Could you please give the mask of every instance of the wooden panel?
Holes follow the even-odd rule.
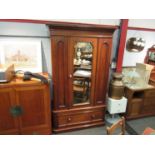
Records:
[[[148,105],[143,107],[141,113],[142,114],[148,115],[153,114],[155,115],[155,104],[151,104],[153,105]]]
[[[0,134],[17,134],[18,132],[18,128],[17,119],[11,115],[10,111],[11,107],[14,107],[16,103],[15,102],[14,98],[13,89],[9,88],[2,88],[4,89],[0,89]]]
[[[61,36],[60,37],[52,36],[52,41],[51,39],[52,47],[52,60],[53,64],[52,66],[53,78],[54,96],[54,109],[60,109],[67,108],[68,105],[67,104],[68,95],[66,90],[67,90],[68,81],[67,68],[67,60],[68,62],[67,55],[67,39],[65,37]]]
[[[143,100],[139,99],[135,99],[131,101],[133,102],[129,103],[132,104],[130,110],[130,114],[129,115],[133,116],[140,115],[142,106],[143,106]]]
[[[50,135],[51,133],[51,129],[49,128],[43,129],[39,128],[37,129],[25,130],[20,133],[23,135]]]
[[[127,119],[133,119],[149,116],[155,115],[155,90],[151,88],[152,89],[147,89],[135,90],[127,88],[124,90],[126,90],[125,93],[128,100],[127,109],[126,113]]]
[[[144,97],[147,98],[151,97],[155,97],[155,89],[149,89],[151,90],[146,90],[145,93]]]
[[[99,39],[98,53],[97,58],[97,66],[96,77],[95,94],[95,104],[105,104],[105,101],[107,89],[108,79],[110,63],[111,49],[111,43],[112,45],[111,39],[107,38],[102,38],[104,39]]]
[[[49,94],[49,90],[48,86],[44,85],[40,85],[42,86],[36,86],[30,87],[32,86],[26,87],[19,87],[15,88],[16,94],[16,99],[23,111],[23,113],[20,117],[20,123],[21,133],[23,133],[25,131],[33,131],[33,132],[37,129],[51,128],[50,127],[50,105]]]
[[[155,105],[155,96],[153,97],[149,97],[144,99],[144,106],[148,106]]]
[[[76,37],[89,37],[87,38],[95,37],[93,38],[98,37],[96,38],[110,37],[110,38],[112,37],[111,32],[109,33],[110,32],[105,32],[101,33],[101,31],[87,31],[89,30],[85,31],[70,30],[68,31],[69,30],[55,29],[57,30],[53,29],[51,31],[51,35],[57,36],[61,36]]]

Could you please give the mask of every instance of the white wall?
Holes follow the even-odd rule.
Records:
[[[50,38],[50,34],[49,30],[47,26],[43,24],[38,24],[24,23],[20,23],[4,22],[0,22],[0,41],[3,40],[19,40],[30,41],[32,40],[37,41],[41,41],[42,43],[42,52],[43,58],[42,56],[43,62],[43,71],[45,72],[49,72],[51,75],[51,47]]]
[[[47,71],[51,74],[51,54],[50,35],[49,30],[47,26],[43,24],[20,23],[7,22],[0,22],[0,39],[13,39],[34,40],[41,40],[42,42],[42,49],[44,57],[43,60],[43,71]],[[155,42],[155,32],[144,31],[132,30],[128,30],[127,37],[127,38],[135,36],[138,37],[143,37],[146,41],[146,45],[145,49],[141,52],[139,53],[135,53],[134,56],[130,53],[125,50],[124,58],[123,62],[123,66],[135,66],[135,57],[137,62],[142,62],[145,56],[147,49],[152,46]],[[89,23],[94,24],[113,25],[119,25],[120,23],[120,19],[61,19],[57,20],[52,19],[52,21],[66,21],[70,22]],[[129,22],[129,26],[132,27],[151,28],[155,28],[155,20],[153,19],[130,19]],[[112,59],[116,57],[119,38],[119,30],[117,30],[114,34],[113,42],[113,46]]]
[[[3,40],[38,40],[42,42],[43,63],[43,71],[52,74],[51,59],[51,50],[50,33],[48,27],[44,24],[40,24],[24,23],[6,22],[0,22],[0,41]],[[73,22],[88,23],[96,24],[111,25],[119,25],[120,21],[119,19],[63,19],[61,20],[55,20],[58,21],[64,21]],[[117,52],[118,40],[119,34],[119,30],[118,30],[114,33],[113,42],[113,46],[112,59],[115,58]]]
[[[153,31],[149,31],[133,30],[128,30],[127,32],[127,36],[126,41],[126,43],[128,39],[132,37],[136,37],[140,38],[140,37],[144,39],[146,42],[146,44],[144,50],[138,53],[127,52],[126,48],[125,46],[123,62],[123,66],[136,66],[136,62],[139,63],[143,63],[144,61],[144,59],[146,55],[146,53],[149,47],[150,48],[154,43],[155,45],[155,32]],[[155,29],[155,19],[130,19],[129,22],[128,26],[130,27],[145,28],[150,28]]]
[[[10,35],[10,36],[14,35],[23,36],[40,36],[49,37],[50,35],[49,31],[46,25],[42,24],[25,23],[7,22],[0,22],[0,35]]]
[[[151,28],[155,29],[155,19],[130,19],[129,22],[128,26],[130,27],[134,27],[147,28]]]
[[[132,37],[140,37],[138,38],[142,37],[146,42],[146,44],[144,50],[138,53],[128,52],[126,49],[125,47],[123,62],[123,66],[136,66],[136,62],[139,63],[143,63],[148,49],[149,48],[154,44],[155,44],[155,32],[147,31],[130,30],[129,30],[128,31],[126,41],[126,43],[128,39]]]

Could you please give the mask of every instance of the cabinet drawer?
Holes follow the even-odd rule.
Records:
[[[147,90],[145,93],[145,98],[152,97],[154,97],[155,99],[155,89],[151,90]]]
[[[102,110],[98,111],[92,111],[76,112],[68,114],[63,114],[55,116],[58,118],[56,118],[57,122],[56,125],[57,123],[57,127],[62,127],[71,126],[83,124],[87,123],[91,123],[99,121],[103,121],[104,119],[104,113],[106,113]]]
[[[155,106],[155,97],[149,97],[151,98],[146,98],[144,101],[144,106],[152,106],[150,105]]]
[[[155,105],[152,105],[148,106],[144,106],[141,113],[144,114],[155,114]]]

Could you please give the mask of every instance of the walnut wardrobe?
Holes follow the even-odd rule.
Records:
[[[80,129],[95,126],[104,125],[104,119],[106,103],[106,96],[110,63],[112,43],[112,39],[113,33],[116,28],[115,26],[104,26],[84,24],[62,23],[56,23],[49,25],[51,35],[52,55],[52,66],[53,88],[53,108],[52,112],[53,132],[62,132],[76,129]]]

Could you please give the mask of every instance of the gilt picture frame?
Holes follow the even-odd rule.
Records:
[[[38,73],[38,72],[42,72],[42,56],[41,45],[41,41],[33,41],[15,40],[1,40],[0,43],[0,64],[3,66],[8,66],[12,64],[14,64],[16,72],[17,70],[28,71]]]

